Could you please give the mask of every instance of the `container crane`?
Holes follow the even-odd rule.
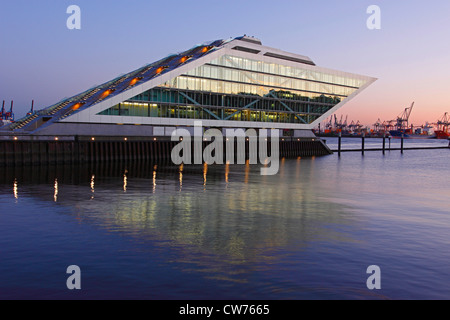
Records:
[[[3,120],[9,121],[10,122],[14,122],[13,104],[13,101],[11,101],[11,104],[10,111],[6,112],[4,115]]]
[[[383,127],[383,125],[381,121],[379,117],[375,124],[373,124],[374,130],[376,132],[380,131],[381,130],[379,129]]]
[[[343,117],[343,115],[341,115],[339,122],[336,115],[334,115],[335,123],[335,127],[337,131],[337,132],[341,132],[345,131],[347,127],[347,124],[348,114],[344,122]]]
[[[32,100],[31,110],[25,115],[29,116],[34,114],[34,100]]]
[[[412,110],[414,106],[414,101],[411,106],[409,108],[405,108],[405,110],[397,117],[396,122],[396,129],[399,130],[405,130],[409,129],[409,120]]]
[[[5,101],[3,100],[1,113],[0,116],[0,121],[3,121],[5,118],[6,113],[5,108]]]
[[[330,117],[328,122],[328,119],[327,118],[325,125],[325,133],[331,133],[332,131],[333,126],[332,121],[333,117]]]
[[[435,134],[438,139],[448,139],[450,136],[449,128],[450,122],[450,118],[447,112],[446,112],[442,118],[438,120],[437,125],[437,130],[435,130]]]

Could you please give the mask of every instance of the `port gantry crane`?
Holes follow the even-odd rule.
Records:
[[[348,126],[349,131],[355,133],[360,132],[363,126],[360,122],[359,120],[355,123],[353,120]]]
[[[0,116],[0,121],[6,121],[13,122],[14,120],[13,105],[13,101],[11,101],[11,104],[10,111],[7,112],[5,109],[5,101],[3,100],[2,108]]]
[[[397,121],[393,120],[390,120],[388,121],[384,121],[382,125],[383,125],[385,132],[389,132],[394,129],[394,127],[393,123]]]
[[[333,126],[332,121],[333,117],[331,116],[328,120],[328,117],[325,124],[325,132],[328,133],[332,131]]]
[[[450,137],[450,132],[449,128],[450,124],[450,118],[447,112],[446,112],[442,118],[438,120],[436,124],[437,126],[437,130],[435,130],[435,134],[438,139],[449,139]]]
[[[2,121],[5,117],[6,113],[5,108],[5,102],[3,99],[2,109],[0,115],[0,121]]]
[[[448,132],[448,128],[450,124],[450,118],[447,112],[446,112],[442,118],[438,120],[437,125],[438,130]]]
[[[414,106],[414,101],[411,106],[409,108],[405,108],[405,110],[399,115],[395,121],[396,121],[396,129],[399,130],[405,130],[409,128],[409,120],[412,110]]]
[[[34,110],[34,100],[32,100],[31,108],[30,111],[25,115],[29,116],[33,115],[35,113]]]
[[[373,124],[374,130],[375,132],[379,132],[381,128],[382,129],[383,127],[383,122],[382,124],[380,118],[379,117],[375,124]]]
[[[348,114],[346,117],[345,122],[343,119],[343,115],[341,115],[339,122],[336,115],[334,115],[335,123],[335,127],[338,132],[343,132],[347,130],[347,126]]]

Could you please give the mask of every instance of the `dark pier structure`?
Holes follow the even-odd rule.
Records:
[[[171,157],[172,150],[179,142],[164,138],[133,138],[97,137],[79,137],[70,140],[64,139],[41,141],[28,141],[20,140],[17,136],[17,140],[7,141],[0,141],[0,166],[41,165],[80,164],[113,163],[112,162],[124,163],[143,162],[172,164]],[[279,141],[279,153],[281,158],[288,158],[322,156],[332,153],[323,141],[316,139],[287,139]],[[249,141],[245,142],[245,160],[250,158],[250,150]],[[271,152],[271,141],[267,140],[268,156]],[[203,151],[210,142],[202,142]],[[195,154],[194,147],[192,147],[192,158]],[[233,146],[237,151],[237,142]],[[226,141],[223,147],[226,152]]]

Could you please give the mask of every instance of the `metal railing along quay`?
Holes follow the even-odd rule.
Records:
[[[399,151],[402,153],[409,150],[427,150],[446,149],[450,149],[450,139],[448,140],[449,142],[448,146],[423,146],[405,147],[405,142],[406,138],[403,136],[397,140],[400,140],[400,147],[391,147],[391,141],[392,137],[388,136],[384,136],[382,139],[382,145],[378,148],[366,148],[366,139],[365,134],[361,136],[361,148],[342,149],[342,137],[343,136],[339,135],[338,140],[338,144],[337,149],[330,149],[335,153],[339,155],[344,152],[359,152],[364,155],[365,152],[380,151],[384,154],[388,151]]]

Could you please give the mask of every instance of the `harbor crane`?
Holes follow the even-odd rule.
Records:
[[[374,130],[377,132],[381,129],[379,128],[383,128],[383,124],[380,119],[379,117],[378,120],[376,122],[373,126],[374,126]]]
[[[0,120],[5,121],[13,122],[14,120],[13,105],[13,101],[11,101],[11,106],[9,111],[6,111],[5,108],[5,101],[3,100],[2,108],[0,116]]]
[[[330,117],[328,122],[328,119],[326,120],[325,127],[326,130],[331,132],[333,127],[332,121],[333,117]]]
[[[26,115],[29,116],[34,114],[34,100],[32,100],[31,109]]]
[[[3,100],[2,108],[0,116],[0,121],[2,121],[5,117],[6,113],[5,108],[5,101]]]
[[[449,128],[450,124],[450,118],[447,112],[446,112],[442,118],[438,120],[437,124],[436,122],[437,128],[437,130],[435,130],[435,134],[438,139],[450,139],[450,132]]]
[[[348,127],[351,132],[357,132],[361,131],[361,130],[363,126],[360,122],[359,120],[355,123],[353,120]]]
[[[450,118],[447,112],[446,112],[442,118],[437,121],[439,122],[436,123],[438,131],[443,131],[448,132],[448,128],[450,124]]]
[[[339,122],[336,115],[334,115],[335,123],[335,127],[338,131],[342,131],[341,132],[346,130],[347,126],[348,114],[346,117],[345,122],[343,119],[343,115],[341,115]]]
[[[412,110],[414,106],[414,101],[411,106],[409,108],[405,108],[405,110],[399,115],[395,121],[396,121],[396,126],[397,130],[405,130],[409,128],[409,120]]]
[[[384,127],[385,132],[389,132],[389,131],[393,130],[394,127],[393,122],[394,124],[395,120],[388,120],[390,121],[385,121],[382,123],[383,129]]]

